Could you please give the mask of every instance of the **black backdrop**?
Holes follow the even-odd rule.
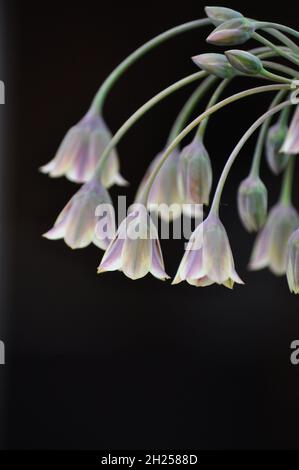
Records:
[[[7,237],[5,249],[9,256],[6,271],[7,297],[2,313],[7,312],[8,327],[5,334],[7,363],[1,370],[1,389],[6,388],[3,448],[48,448],[92,449],[168,448],[181,449],[298,448],[299,404],[298,400],[299,368],[290,365],[290,342],[299,337],[298,298],[289,294],[285,278],[277,279],[267,271],[250,273],[246,268],[253,240],[242,228],[237,216],[235,198],[238,181],[246,176],[253,150],[253,140],[246,146],[234,168],[224,193],[221,215],[229,234],[238,271],[247,284],[232,291],[219,287],[196,289],[186,285],[175,287],[150,277],[134,283],[117,272],[97,277],[96,268],[103,254],[95,247],[72,251],[62,242],[51,242],[41,238],[77,187],[64,179],[51,180],[36,170],[52,157],[67,129],[82,117],[101,81],[126,55],[151,37],[174,25],[203,16],[203,3],[198,1],[170,2],[86,2],[80,3],[61,1],[42,2],[28,1],[2,2],[6,9],[7,38],[6,103],[8,150],[2,157],[5,163],[7,199],[5,226]],[[163,45],[133,67],[111,92],[105,110],[106,119],[113,131],[144,101],[169,84],[195,70],[189,57],[214,48],[205,43],[207,29],[188,33]],[[173,118],[191,91],[190,87],[161,104],[138,123],[119,146],[123,173],[132,183],[125,193],[131,199],[150,159],[163,147]],[[207,140],[216,179],[233,145],[255,118],[265,110],[273,96],[259,96],[235,105],[211,119]],[[253,5],[230,1],[227,6],[238,9],[248,16],[277,21],[298,28],[298,12],[294,10],[294,2]],[[163,244],[167,271],[173,276],[183,252],[183,242],[171,241]],[[271,203],[277,199],[279,183],[264,166],[263,177],[269,187]],[[232,91],[257,82],[245,79],[231,86]]]

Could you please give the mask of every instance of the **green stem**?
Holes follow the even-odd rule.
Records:
[[[101,86],[92,103],[92,108],[94,108],[100,113],[102,110],[107,96],[110,90],[115,83],[126,70],[140,58],[148,52],[167,40],[180,34],[193,29],[211,24],[211,21],[207,18],[206,18],[188,22],[170,29],[160,34],[144,44],[132,53],[118,65],[106,79]]]
[[[294,51],[295,55],[299,53],[299,48],[297,44],[295,43],[284,34],[282,32],[275,29],[269,28],[271,29],[265,29],[266,33],[267,32],[280,41],[290,49]]]
[[[260,130],[252,162],[250,173],[251,176],[255,177],[259,176],[262,153],[266,136],[271,122],[271,118],[268,118],[263,124]],[[273,108],[281,101],[285,94],[285,90],[280,90],[277,94],[271,103],[269,109]],[[284,111],[289,108],[286,108],[282,111]]]
[[[225,88],[227,86],[230,81],[230,79],[225,79],[221,81],[221,82],[215,90],[210,99],[206,109],[210,108],[217,103],[218,100]],[[200,124],[198,128],[198,132],[197,133],[199,137],[204,138],[205,133],[209,119],[209,117],[205,118]]]
[[[259,34],[255,32],[254,32],[252,36],[254,39],[261,43],[270,48],[274,51],[279,55],[283,57],[297,65],[299,65],[299,59],[296,58],[290,54],[289,54],[283,49],[275,45],[270,41]]]
[[[292,68],[281,64],[279,63],[268,61],[263,61],[263,65],[265,66],[289,75],[293,77],[299,77],[299,72]]]
[[[280,126],[286,126],[288,122],[289,117],[291,109],[291,107],[287,107],[289,108],[286,108],[282,111],[280,116],[279,118],[279,122]]]
[[[261,124],[270,117],[285,107],[290,105],[292,101],[286,101],[269,110],[263,115],[248,129],[232,152],[225,165],[217,186],[211,207],[210,214],[219,215],[219,208],[221,197],[224,187],[227,178],[233,163],[244,145],[251,136]]]
[[[257,22],[258,28],[273,28],[291,35],[299,39],[299,32],[296,30],[287,26],[271,22]]]
[[[100,177],[102,169],[110,153],[114,147],[118,144],[121,139],[132,126],[140,118],[155,105],[162,100],[184,86],[190,84],[195,81],[207,76],[207,72],[201,71],[190,75],[182,79],[168,87],[156,95],[148,101],[135,112],[131,116],[120,128],[112,138],[109,143],[106,147],[97,166],[92,179],[96,180]]]
[[[284,174],[281,192],[280,197],[280,201],[282,204],[287,206],[291,204],[291,198],[292,188],[293,178],[295,163],[295,159],[293,155],[290,155],[288,164]]]
[[[263,69],[260,75],[272,81],[279,83],[285,83],[292,84],[293,80],[288,78],[283,77],[272,73],[267,70]]]
[[[201,98],[217,79],[217,77],[212,76],[208,76],[196,89],[185,104],[182,109],[175,121],[173,125],[169,135],[168,142],[171,142],[181,131],[185,125],[188,118],[194,109],[196,105]]]
[[[187,126],[183,130],[172,142],[167,148],[161,157],[159,161],[149,178],[143,194],[143,201],[147,204],[148,195],[156,176],[161,168],[168,157],[180,142],[197,126],[207,117],[214,113],[220,109],[240,99],[253,95],[264,92],[273,91],[278,91],[284,89],[290,89],[289,85],[267,85],[265,86],[257,87],[240,92],[229,97],[217,103],[213,106],[205,111],[195,119]]]

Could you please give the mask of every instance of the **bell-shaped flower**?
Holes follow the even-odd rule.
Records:
[[[287,247],[288,241],[291,235],[299,226],[299,215],[293,206],[289,205],[285,205],[280,202],[271,209],[266,223],[264,227],[257,237],[254,246],[250,262],[250,270],[257,270],[262,269],[268,266],[271,271],[278,276],[285,274],[286,270]]]
[[[168,277],[165,271],[157,230],[145,206],[138,204],[134,204],[131,208],[127,217],[122,221],[114,238],[108,247],[103,257],[98,269],[98,273],[109,271],[121,270],[126,276],[134,280],[141,278],[150,273],[157,278],[161,280],[167,279]]]
[[[286,271],[288,283],[291,292],[296,293],[294,294],[299,294],[299,229],[297,229],[291,236],[288,242],[287,259],[287,266]]]
[[[265,223],[267,215],[267,205],[268,197],[267,190],[264,184],[258,176],[252,176],[250,175],[240,184],[238,192],[238,210],[240,218],[245,228],[250,232],[259,230]]]
[[[284,125],[278,121],[278,122],[271,127],[268,132],[266,140],[266,156],[267,162],[270,168],[274,174],[279,174],[286,166],[289,160],[289,154],[284,153],[280,150],[284,141],[288,130],[287,125]]]
[[[299,152],[299,105],[298,105],[295,112],[293,117],[285,140],[281,149],[281,151],[287,154],[298,154]]]
[[[53,227],[43,236],[51,240],[64,239],[66,244],[73,249],[86,247],[92,242],[101,249],[106,249],[115,233],[115,225],[113,205],[109,194],[102,184],[92,181],[83,185],[71,199],[62,211],[56,221]],[[97,229],[97,225],[100,221],[103,228],[101,232]]]
[[[180,154],[178,169],[178,185],[181,197],[184,204],[184,208],[191,204],[192,205],[200,205],[204,204],[208,205],[212,182],[212,171],[210,159],[207,151],[200,136],[196,134],[192,142],[183,148]]]
[[[47,173],[52,177],[59,177],[64,175],[70,180],[79,183],[83,183],[90,180],[100,160],[102,153],[111,139],[111,134],[102,117],[92,107],[83,118],[67,132],[54,158],[47,164],[41,167],[40,172]],[[119,162],[117,153],[113,149],[104,165],[102,173],[102,182],[105,187],[109,187],[114,184],[125,185],[126,181],[122,177],[119,172]]]
[[[235,283],[243,284],[235,270],[233,257],[226,231],[218,216],[211,214],[196,229],[193,233],[190,239],[174,280],[173,285],[185,280],[191,285],[205,287],[214,283],[221,284],[231,289]]]
[[[247,18],[242,17],[231,19],[222,23],[208,36],[207,41],[208,42],[215,45],[226,46],[230,46],[242,44],[251,38],[255,30],[256,26],[255,22]]]
[[[178,165],[180,157],[179,151],[176,148],[168,157],[159,171],[154,181],[148,197],[148,207],[150,211],[158,214],[165,221],[173,220],[181,216],[182,210],[182,201],[178,185],[178,180],[177,176],[178,172]],[[143,192],[148,182],[150,176],[155,169],[159,162],[163,153],[162,151],[154,158],[144,176],[139,187],[135,200],[137,202],[141,200]]]

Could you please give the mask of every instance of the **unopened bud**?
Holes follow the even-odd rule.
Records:
[[[192,57],[193,62],[203,70],[207,72],[220,78],[231,78],[236,75],[236,72],[229,62],[224,54],[212,53],[205,53]]]
[[[249,176],[241,183],[238,192],[238,209],[240,218],[245,228],[250,232],[259,230],[265,223],[267,215],[267,190],[264,184],[259,177]]]
[[[206,14],[210,19],[215,26],[217,26],[226,21],[235,18],[241,18],[244,16],[240,13],[232,9],[224,7],[217,7],[219,6],[212,7],[206,6],[205,9]]]
[[[229,46],[236,45],[244,43],[251,38],[255,30],[256,24],[252,20],[245,18],[236,18],[223,22],[225,23],[220,24],[208,37],[206,41],[212,44],[225,46]]]
[[[268,164],[270,168],[274,174],[278,174],[285,168],[287,164],[289,159],[289,155],[285,153],[281,152],[281,147],[285,139],[288,130],[287,125],[283,125],[278,122],[269,129],[268,134],[266,140],[266,157]]]
[[[263,69],[262,63],[260,59],[254,55],[246,51],[240,50],[231,50],[225,52],[226,57],[233,68],[244,74],[249,75],[257,75],[261,73]]]

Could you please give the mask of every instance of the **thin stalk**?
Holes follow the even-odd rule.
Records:
[[[215,90],[213,94],[210,99],[206,109],[208,109],[212,107],[212,106],[216,104],[219,98],[230,81],[230,79],[225,79],[221,81],[221,82]],[[209,116],[200,123],[197,133],[203,140],[204,137],[208,122],[209,121]]]
[[[183,129],[188,118],[194,109],[194,108],[198,102],[207,91],[213,84],[218,78],[213,76],[208,76],[196,89],[185,104],[176,119],[172,127],[169,135],[168,142],[171,142],[181,131]]]
[[[255,177],[259,176],[261,159],[265,140],[271,122],[271,118],[268,118],[263,124],[260,130],[251,166],[250,175]],[[280,90],[277,94],[271,103],[269,109],[274,108],[283,98],[286,92],[285,90]],[[284,108],[283,112],[289,108]]]
[[[263,59],[263,65],[267,67],[271,68],[280,72],[285,73],[293,77],[299,77],[299,72],[292,68],[275,62],[269,61],[264,61]]]
[[[289,54],[283,49],[279,47],[278,47],[270,41],[259,34],[255,32],[254,32],[252,36],[254,39],[261,43],[270,48],[274,51],[279,55],[283,57],[297,65],[299,65],[299,59],[295,58],[293,55]]]
[[[269,79],[270,80],[279,83],[285,83],[292,84],[293,80],[288,78],[283,77],[270,72],[267,70],[263,69],[260,75],[261,76],[262,76]]]
[[[229,174],[231,168],[240,151],[244,145],[251,136],[261,124],[270,117],[281,110],[285,107],[290,105],[292,101],[286,101],[269,110],[264,114],[248,129],[232,152],[225,165],[217,186],[211,207],[210,213],[218,216],[219,212],[219,208],[221,196],[223,191],[226,180]]]
[[[143,199],[145,203],[147,203],[148,195],[156,176],[161,168],[168,157],[180,142],[197,126],[207,117],[224,107],[240,99],[253,95],[260,93],[271,91],[277,91],[285,89],[286,90],[291,88],[287,85],[267,85],[265,86],[257,87],[240,92],[229,97],[217,103],[213,106],[205,111],[192,121],[189,125],[185,127],[182,131],[170,144],[162,155],[158,163],[149,178],[143,195]]]
[[[257,21],[258,28],[262,29],[267,28],[273,28],[291,35],[299,39],[299,31],[296,30],[287,26],[276,23],[270,22],[263,22],[259,21],[258,23]]]
[[[291,199],[292,187],[294,171],[295,163],[295,157],[292,155],[290,155],[288,164],[286,169],[284,173],[282,187],[280,197],[280,201],[282,204],[287,206],[291,204]]]
[[[115,83],[129,67],[148,52],[167,40],[180,34],[191,30],[211,24],[211,21],[207,18],[197,20],[188,22],[170,29],[155,37],[138,48],[119,64],[105,80],[98,91],[92,103],[92,107],[97,109],[99,113],[102,111],[106,98],[110,90]]]
[[[284,34],[282,32],[272,28],[268,28],[270,29],[265,29],[266,32],[270,34],[274,37],[280,41],[290,49],[296,54],[298,54],[299,52],[299,46],[294,42],[290,39]]]

